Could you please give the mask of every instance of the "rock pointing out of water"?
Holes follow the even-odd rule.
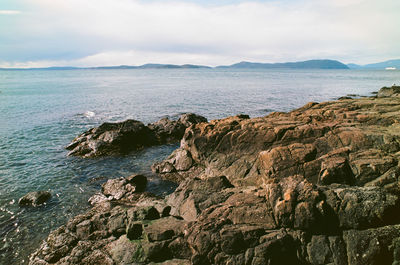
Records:
[[[87,157],[97,157],[111,155],[121,155],[126,154],[132,151],[155,145],[178,142],[183,136],[186,128],[194,124],[202,122],[207,122],[207,118],[191,113],[182,114],[179,119],[175,121],[164,118],[154,123],[145,126],[142,122],[134,120],[128,120],[116,123],[105,123],[98,127],[89,130],[75,138],[65,149],[71,150],[68,155]]]
[[[20,206],[37,206],[45,202],[51,198],[51,193],[47,191],[37,191],[33,192],[30,192],[20,198],[18,202]]]

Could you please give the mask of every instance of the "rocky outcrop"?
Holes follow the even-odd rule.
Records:
[[[32,255],[30,264],[78,264],[80,260],[95,260],[101,264],[146,264],[177,260],[186,264],[389,264],[381,262],[393,260],[393,249],[400,237],[400,229],[399,200],[396,195],[390,194],[380,187],[369,187],[357,188],[348,186],[332,185],[320,187],[313,184],[301,176],[294,176],[270,183],[262,187],[234,187],[224,176],[204,179],[188,179],[182,182],[175,192],[163,199],[144,193],[128,198],[124,196],[115,202],[105,201],[99,203],[88,213],[75,217],[64,226],[53,232],[37,252]]]
[[[391,87],[385,87],[381,88],[377,94],[377,97],[399,97],[400,95],[400,86],[395,86],[395,85]]]
[[[195,125],[186,130],[179,149],[166,160],[153,166],[154,171],[171,179],[171,173],[181,175],[193,168],[200,168],[210,176],[224,175],[235,185],[261,185],[272,179],[281,179],[291,175],[302,175],[313,184],[325,185],[335,183],[362,186],[366,185],[381,186],[389,190],[398,190],[397,179],[399,175],[398,163],[400,154],[400,107],[397,93],[398,87],[383,88],[378,94],[384,94],[388,96],[344,100],[320,103],[309,103],[303,107],[288,113],[272,113],[265,117],[251,119],[242,115]],[[190,159],[192,166],[180,168],[175,166],[181,161]],[[192,177],[198,176],[197,171]]]
[[[21,206],[37,206],[44,203],[50,199],[51,197],[51,193],[47,191],[33,191],[35,192],[30,192],[25,195],[19,199],[18,204]]]
[[[128,153],[135,150],[154,145],[177,142],[182,138],[186,128],[194,124],[202,122],[207,122],[207,118],[191,113],[187,113],[180,116],[180,118],[176,121],[164,118],[157,122],[145,126],[142,122],[134,120],[127,120],[123,122],[113,123],[104,123],[99,127],[91,129],[75,138],[66,148],[71,151],[67,155],[86,157],[95,157],[111,155],[119,155]]]
[[[162,176],[179,182],[177,189],[165,198],[159,198],[139,190],[131,178],[110,180],[103,185],[102,193],[92,197],[94,207],[87,213],[75,217],[64,226],[53,232],[43,244],[30,258],[30,264],[75,264],[82,262],[89,264],[237,264],[253,265],[262,264],[400,264],[400,187],[399,183],[400,129],[400,97],[394,93],[370,98],[346,99],[318,104],[310,103],[301,108],[288,113],[273,113],[265,117],[252,119],[244,115],[194,125],[187,128],[180,146],[165,161],[154,164],[152,170]]]

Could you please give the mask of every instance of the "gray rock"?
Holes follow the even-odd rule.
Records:
[[[110,254],[113,260],[116,264],[126,265],[144,262],[145,258],[143,254],[143,249],[140,243],[133,242],[126,237],[126,235],[123,235],[117,240],[111,243],[107,247],[108,251]]]
[[[332,262],[332,254],[329,245],[328,237],[323,235],[319,235],[321,236],[313,236],[310,243],[307,245],[307,249],[308,255],[310,258],[310,263],[318,265],[319,264],[326,264]]]
[[[93,206],[109,201],[109,200],[105,195],[100,193],[97,193],[95,194],[88,199],[88,202]]]
[[[391,264],[393,260],[393,255],[390,249],[394,239],[397,239],[400,235],[400,225],[394,225],[392,226],[387,226],[364,230],[348,230],[343,233],[343,238],[347,247],[348,265],[381,264]]]

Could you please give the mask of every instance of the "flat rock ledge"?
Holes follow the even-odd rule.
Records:
[[[123,155],[132,151],[155,145],[178,142],[182,137],[187,127],[202,122],[207,122],[207,118],[191,113],[185,113],[180,116],[177,121],[164,118],[154,123],[146,125],[139,121],[133,120],[127,120],[122,122],[112,123],[104,123],[98,127],[90,129],[77,137],[65,148],[70,151],[67,155],[84,157],[88,158],[112,155]]]
[[[142,178],[134,177],[107,181],[96,199],[92,199],[93,209],[70,220],[67,224],[52,232],[35,253],[30,256],[30,264],[243,264],[247,265],[270,264],[349,264],[353,265],[376,264],[400,264],[400,189],[399,180],[400,132],[400,95],[398,87],[391,87],[374,97],[342,100],[322,103],[310,103],[301,108],[288,113],[273,113],[265,117],[250,119],[243,115],[190,126],[185,132],[180,148],[164,161],[154,165],[153,170],[162,176],[179,182],[177,189],[165,198],[159,198],[136,187]]]

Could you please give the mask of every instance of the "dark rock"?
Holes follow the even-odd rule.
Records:
[[[140,238],[141,238],[143,231],[143,226],[141,222],[129,222],[127,226],[126,231],[127,237],[131,240],[136,240]]]
[[[144,241],[142,247],[143,245],[143,251],[144,255],[148,261],[155,262],[162,262],[166,260],[172,259],[172,255],[168,247],[168,241],[160,241],[152,242]]]
[[[51,193],[47,191],[38,191],[34,192],[30,192],[20,198],[18,202],[20,206],[37,206],[47,201],[51,198]]]
[[[191,125],[200,123],[207,122],[207,120],[205,117],[191,113],[186,113],[184,114],[183,114],[179,117],[178,122],[184,125],[186,128],[191,126]]]
[[[93,128],[76,137],[66,148],[69,152],[68,155],[87,157],[95,157],[111,155],[123,155],[135,150],[141,149],[145,147],[162,144],[178,142],[182,137],[187,127],[193,124],[208,121],[203,117],[190,113],[181,115],[178,121],[174,121],[164,118],[154,123],[145,126],[142,122],[134,120],[127,120],[122,122],[112,123],[104,123],[97,128]]]
[[[145,176],[136,174],[138,175],[132,175],[126,178],[127,182],[130,184],[135,186],[135,192],[141,192],[145,191],[147,184],[147,179]]]
[[[390,249],[394,239],[397,239],[400,235],[400,228],[399,224],[394,226],[387,226],[373,229],[361,230],[348,230],[343,233],[343,237],[347,247],[348,265],[374,264],[391,264],[393,260],[393,254],[391,249]]]
[[[171,120],[167,118],[164,118],[154,123],[147,125],[152,132],[158,144],[172,143],[177,142],[182,138],[186,129],[192,125],[203,122],[207,122],[207,119],[201,116],[191,113],[187,113],[181,115],[177,121]]]
[[[393,241],[393,248],[392,246],[393,252],[393,265],[399,265],[400,263],[400,236],[399,238],[395,238]]]
[[[336,158],[325,159],[321,164],[321,169],[319,179],[320,184],[328,185],[334,183],[339,183],[348,184],[352,185],[355,181],[354,175],[350,166],[346,158],[340,157],[334,157]]]
[[[143,207],[138,207],[132,208],[127,211],[128,221],[129,222],[133,222],[147,220],[155,220],[161,217],[160,216],[160,215],[156,208],[153,206],[144,206],[146,207],[141,206]]]
[[[386,97],[399,96],[400,94],[400,86],[394,86],[390,87],[385,87],[381,88],[377,94],[378,99],[379,98]]]
[[[397,213],[399,210],[399,198],[395,195],[387,193],[382,188],[372,187],[366,187],[362,188],[356,187],[340,187],[336,188],[332,187],[324,192],[327,204],[331,210],[335,213],[339,226],[343,229],[362,229],[400,222],[400,217]],[[333,223],[332,218],[329,222]]]
[[[68,155],[87,157],[93,157],[100,156],[125,154],[133,150],[136,150],[153,144],[155,141],[151,132],[143,123],[135,120],[127,120],[127,121],[116,123],[104,123],[97,128],[93,128],[74,139],[72,143],[65,148],[71,150]]]
[[[310,258],[310,263],[313,264],[327,264],[332,262],[332,254],[329,245],[328,237],[323,235],[319,236],[313,236],[310,243],[309,243],[307,247],[308,255]]]
[[[158,143],[171,143],[175,142],[180,139],[183,135],[186,128],[183,124],[177,121],[169,120],[168,118],[164,118],[154,123],[148,125],[149,128],[154,134]]]

